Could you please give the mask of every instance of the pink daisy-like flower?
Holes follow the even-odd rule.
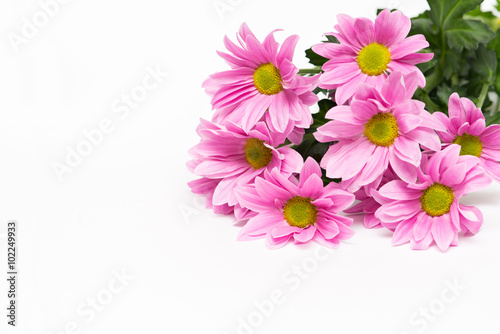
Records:
[[[303,160],[299,153],[288,147],[276,147],[284,142],[285,138],[284,134],[271,133],[265,124],[260,122],[250,131],[246,132],[239,126],[229,121],[223,126],[202,119],[197,131],[202,140],[188,152],[194,159],[188,162],[188,167],[193,174],[203,177],[201,179],[192,181],[188,183],[194,192],[207,195],[216,212],[226,213],[233,207],[238,204],[234,191],[237,187],[247,184],[253,183],[254,179],[265,171],[275,168],[285,175],[299,172],[303,164]]]
[[[423,35],[416,35],[406,38],[410,30],[411,21],[399,11],[392,12],[385,8],[377,17],[374,23],[366,18],[358,18],[354,19],[347,15],[341,14],[337,15],[338,23],[335,28],[339,33],[326,33],[336,37],[340,43],[323,43],[313,46],[313,51],[329,59],[322,67],[324,73],[320,76],[319,87],[326,89],[336,89],[335,98],[337,104],[342,105],[353,96],[358,85],[365,83],[375,87],[380,88],[387,77],[387,73],[398,71],[403,73],[418,72],[418,85],[421,87],[425,86],[425,78],[415,64],[426,62],[433,58],[433,53],[416,53],[417,51],[430,46]]]
[[[468,155],[460,155],[460,146],[452,145],[442,151],[435,153],[429,160],[425,168],[425,175],[419,170],[419,182],[406,182],[402,180],[391,181],[379,189],[379,195],[383,200],[381,207],[375,212],[375,216],[381,221],[382,225],[394,231],[392,240],[393,244],[398,245],[410,242],[412,249],[427,249],[433,240],[441,250],[445,250],[450,246],[456,246],[458,242],[458,232],[476,234],[481,226],[483,221],[482,213],[477,208],[460,204],[459,200],[465,194],[482,189],[492,181],[478,164],[480,160],[476,157]]]
[[[346,213],[358,214],[361,213],[364,215],[363,219],[365,228],[383,228],[379,219],[375,217],[375,213],[377,209],[381,206],[380,202],[384,203],[383,202],[383,198],[379,198],[378,201],[374,198],[379,194],[372,185],[368,185],[361,188],[355,193],[356,199],[360,201],[360,202],[348,209],[343,211]],[[388,168],[382,176],[381,182],[377,180],[373,182],[376,182],[381,187],[391,181],[396,180],[400,180],[400,178],[393,172],[392,168]]]
[[[445,131],[437,131],[444,145],[457,144],[461,146],[460,155],[472,155],[480,158],[480,164],[491,177],[498,182],[500,182],[500,125],[497,124],[486,127],[484,116],[480,109],[476,107],[472,101],[466,98],[460,98],[457,93],[453,93],[449,99],[448,109],[449,117],[440,112],[433,113],[446,129]]]
[[[241,205],[257,213],[240,231],[238,240],[248,240],[265,238],[269,248],[278,248],[284,246],[291,238],[296,243],[305,243],[313,240],[319,243],[333,248],[338,246],[340,241],[351,237],[353,233],[349,227],[353,220],[336,214],[351,205],[354,200],[354,195],[343,190],[335,183],[331,183],[324,187],[321,177],[321,170],[317,162],[308,157],[300,173],[300,182],[293,176],[289,178],[281,173],[278,169],[274,169],[270,172],[266,171],[263,177],[256,178],[254,185],[242,187],[235,191]]]
[[[379,90],[367,85],[361,85],[349,106],[344,105],[334,107],[326,114],[326,118],[334,120],[320,127],[315,134],[316,139],[321,142],[339,141],[331,146],[321,161],[321,165],[326,171],[328,178],[342,178],[342,184],[344,188],[354,192],[364,185],[370,184],[381,177],[390,165],[399,177],[408,182],[415,182],[417,175],[417,170],[420,164],[422,155],[420,145],[435,151],[440,151],[440,141],[434,129],[444,130],[441,124],[434,119],[424,108],[425,104],[419,101],[411,99],[417,87],[418,79],[417,73],[413,72],[404,76],[399,72],[393,72]],[[374,183],[375,188],[379,185]]]
[[[319,76],[305,77],[298,75],[298,69],[292,62],[294,50],[298,39],[297,35],[289,36],[281,46],[275,40],[273,35],[274,31],[269,34],[261,44],[244,22],[237,35],[240,46],[238,46],[225,37],[224,42],[226,47],[232,54],[217,52],[229,64],[231,70],[216,73],[210,76],[203,84],[207,92],[212,98],[212,105],[216,112],[216,121],[221,122],[228,120],[241,125],[248,132],[258,121],[265,120],[271,132],[283,133],[291,129],[298,128],[302,129],[307,128],[312,124],[312,116],[308,107],[317,102],[318,98],[313,92]]]

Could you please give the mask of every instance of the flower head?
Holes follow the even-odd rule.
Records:
[[[399,11],[392,12],[386,8],[379,14],[374,23],[366,18],[358,18],[354,19],[347,15],[341,14],[337,16],[339,22],[335,27],[338,33],[327,33],[336,37],[340,43],[323,43],[313,46],[313,51],[329,59],[323,66],[324,74],[320,77],[319,86],[325,89],[336,89],[335,98],[338,105],[343,104],[354,95],[358,85],[365,83],[380,88],[389,73],[398,71],[404,74],[416,71],[418,76],[418,85],[422,88],[425,84],[425,78],[415,64],[426,62],[433,58],[433,53],[416,53],[420,50],[430,46],[423,35],[415,35],[407,38],[411,25],[411,21]]]
[[[221,123],[228,120],[241,125],[248,132],[258,121],[265,121],[271,132],[289,133],[294,130],[304,134],[300,129],[308,128],[312,122],[311,112],[308,107],[317,102],[318,98],[312,91],[316,86],[318,76],[310,77],[305,77],[298,75],[298,69],[292,62],[294,49],[299,37],[294,35],[287,38],[281,46],[275,40],[272,31],[261,44],[245,23],[243,23],[237,36],[240,46],[236,45],[226,37],[224,41],[226,47],[232,54],[219,52],[220,56],[229,64],[231,70],[216,73],[212,75],[205,81],[204,86],[207,92],[212,98],[212,104],[216,112],[214,120]],[[296,137],[289,138],[299,143],[301,139]]]
[[[206,194],[212,202],[214,209],[227,213],[229,209],[225,206],[232,207],[238,204],[234,191],[237,187],[253,183],[256,177],[263,174],[267,170],[276,169],[288,176],[299,171],[303,164],[303,159],[297,152],[288,147],[275,148],[285,140],[284,136],[270,132],[264,123],[258,122],[253,130],[246,132],[239,126],[228,121],[224,127],[202,119],[197,131],[201,138],[200,142],[189,151],[194,159],[188,162],[188,167],[194,174],[202,177],[201,179],[192,181],[188,184],[195,193]]]
[[[445,131],[437,131],[445,147],[452,144],[457,144],[461,146],[460,154],[476,156],[480,159],[480,165],[495,181],[500,182],[500,125],[497,124],[486,127],[484,116],[480,109],[475,106],[472,101],[466,98],[460,98],[457,93],[453,93],[449,99],[448,111],[449,117],[440,112],[433,113],[445,128]]]
[[[463,195],[483,188],[492,182],[478,165],[479,161],[477,157],[464,155],[460,156],[460,146],[452,145],[442,151],[435,153],[429,160],[424,169],[425,174],[419,171],[419,182],[406,182],[402,180],[392,181],[381,187],[377,199],[382,199],[380,208],[375,212],[375,216],[381,221],[383,226],[394,231],[392,242],[397,245],[410,242],[412,249],[427,249],[434,240],[441,250],[445,250],[450,246],[456,246],[458,241],[458,232],[464,232],[477,233],[483,222],[482,213],[476,208],[460,204],[459,200]]]
[[[351,237],[353,233],[349,227],[352,223],[351,219],[336,214],[351,205],[354,200],[354,195],[342,189],[335,183],[331,183],[324,187],[321,177],[321,170],[317,162],[309,157],[302,168],[298,181],[294,176],[290,177],[285,176],[277,169],[265,172],[263,176],[256,179],[254,185],[239,188],[236,192],[240,204],[256,213],[241,230],[239,236],[239,240],[247,240],[265,237],[269,248],[278,248],[284,246],[291,238],[296,243],[305,243],[312,240],[331,247],[339,246],[339,241]]]
[[[350,105],[334,106],[325,116],[333,120],[318,128],[315,134],[316,139],[321,142],[339,142],[332,145],[321,161],[321,165],[326,171],[329,178],[342,178],[342,185],[350,191],[356,191],[362,186],[371,184],[382,176],[390,165],[396,174],[405,181],[412,182],[416,180],[418,168],[421,162],[421,145],[435,151],[440,151],[440,141],[434,129],[444,129],[424,108],[424,103],[411,99],[417,87],[418,79],[417,73],[413,72],[404,76],[399,72],[393,72],[379,90],[366,84],[359,87]],[[378,183],[372,185],[377,187]]]

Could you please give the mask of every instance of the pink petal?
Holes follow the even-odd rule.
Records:
[[[244,227],[242,227],[238,235],[238,238],[245,235],[256,236],[265,234],[271,231],[275,226],[277,224],[281,223],[284,218],[280,216],[278,211],[274,212],[270,212],[260,213],[256,216],[250,219]]]
[[[273,203],[275,199],[279,199],[280,201],[285,202],[294,196],[287,190],[260,177],[255,179],[255,187],[257,192],[263,199]]]
[[[417,128],[407,133],[406,132],[405,136],[419,143],[423,146],[434,151],[440,151],[441,147],[440,140],[437,134],[433,130],[426,128]]]
[[[285,221],[284,221],[278,225],[275,226],[270,232],[273,238],[280,238],[286,236],[288,236],[294,233],[300,233],[303,229],[295,226],[291,226]]]
[[[323,220],[317,222],[315,225],[317,229],[325,238],[326,239],[332,239],[338,235],[339,233],[339,229],[338,225],[334,222],[327,220],[323,219]]]
[[[411,23],[409,18],[405,16],[399,11],[390,12],[390,9],[385,9],[378,15],[375,21],[374,29],[375,33],[375,40],[379,43],[389,47],[404,40],[410,31]]]
[[[294,234],[294,237],[295,241],[302,243],[304,243],[310,241],[313,237],[316,232],[316,227],[313,225],[311,225],[301,231]]]
[[[375,216],[383,222],[396,222],[411,218],[421,210],[421,204],[419,200],[410,200],[408,201],[397,201],[382,205],[375,213]]]
[[[194,170],[194,174],[211,178],[221,178],[233,176],[238,175],[242,173],[251,168],[249,164],[243,158],[238,160],[206,160],[201,162]]]
[[[407,183],[401,180],[393,180],[382,186],[379,190],[380,195],[384,196],[384,197],[396,200],[412,200],[420,198],[422,196],[422,192],[417,190],[411,189],[407,187]]]
[[[417,167],[420,165],[422,154],[418,143],[414,141],[403,136],[399,136],[394,142],[394,151],[398,158],[413,165]]]
[[[449,99],[448,106],[448,112],[450,119],[454,117],[458,117],[460,119],[464,119],[465,117],[465,112],[459,96],[457,93],[453,93],[450,97]]]
[[[246,131],[249,131],[262,117],[266,111],[269,107],[271,103],[269,96],[258,94],[253,99],[246,101],[236,108],[233,112],[232,119],[235,118],[234,121],[241,124]],[[234,117],[241,114],[241,118],[237,117]]]
[[[333,120],[338,120],[343,122],[344,123],[349,123],[359,125],[364,125],[364,123],[359,118],[355,117],[354,112],[352,111],[350,106],[342,105],[343,106],[338,106],[334,107],[327,112],[325,116],[325,118]]]
[[[457,232],[454,231],[452,227],[450,216],[449,214],[445,214],[436,219],[433,219],[433,223],[431,227],[431,232],[434,239],[437,245],[440,249],[444,251],[449,248]]]
[[[302,186],[300,186],[300,196],[313,199],[316,199],[323,189],[323,183],[322,178],[315,174],[313,174],[306,180]]]
[[[400,159],[396,154],[392,146],[389,151],[389,159],[390,165],[393,169],[396,174],[404,181],[408,183],[415,183],[417,176],[417,167],[407,162]]]
[[[266,236],[266,246],[270,249],[278,249],[286,245],[292,237],[292,235],[280,237],[281,238],[273,238],[271,234],[269,232]]]
[[[380,112],[375,104],[368,101],[360,100],[355,100],[351,101],[350,107],[346,106],[341,106],[345,108],[347,107],[354,117],[360,121],[365,123],[378,113]],[[334,107],[333,109],[340,107]]]
[[[429,44],[426,40],[424,35],[417,35],[409,36],[399,43],[395,45],[390,49],[391,57],[393,59],[397,59],[405,56],[409,54],[415,53],[429,46]]]
[[[407,114],[400,114],[398,118],[398,127],[400,131],[401,132],[406,134],[421,125],[422,121],[421,117],[417,115]]]
[[[367,140],[360,140],[355,150],[353,150],[346,160],[342,162],[341,173],[342,174],[341,178],[345,178],[348,179],[352,177],[362,170],[362,169],[366,164],[375,150],[376,146]]]
[[[286,174],[298,173],[301,169],[304,163],[301,155],[295,150],[288,147],[282,147],[276,150],[285,158],[281,162],[281,171]]]
[[[377,146],[373,152],[371,156],[367,162],[361,174],[358,178],[359,185],[366,185],[371,183],[375,181],[379,177],[387,170],[389,162],[389,150],[385,147],[381,146]]]
[[[275,207],[273,203],[263,199],[256,191],[254,187],[245,186],[247,187],[241,187],[235,190],[236,197],[239,203],[242,207],[247,208],[253,211],[258,212],[265,212],[274,209]]]
[[[411,239],[410,242],[411,248],[414,250],[424,250],[428,249],[430,245],[433,241],[432,233],[429,231],[424,237],[422,240],[418,241],[414,240],[416,239]]]
[[[284,132],[288,124],[289,113],[289,109],[288,102],[285,95],[282,92],[272,96],[271,101],[269,108],[269,113],[272,125],[279,132]]]
[[[300,180],[299,187],[302,187],[306,180],[312,175],[316,175],[320,177],[321,179],[322,175],[321,169],[317,162],[312,158],[308,157],[305,162],[300,173]]]
[[[481,211],[476,207],[459,204],[459,209],[461,218],[460,223],[464,225],[469,232],[476,234],[479,230],[482,225],[484,219]]]
[[[384,83],[382,87],[381,92],[384,97],[386,101],[393,105],[397,105],[405,99],[406,91],[402,81],[402,76],[401,72],[392,72]]]
[[[342,105],[343,104],[349,99],[353,96],[360,84],[364,83],[367,77],[366,74],[362,74],[360,73],[354,77],[349,81],[343,85],[337,88],[336,92],[335,93],[335,100],[338,105]]]
[[[434,218],[423,212],[421,212],[417,217],[414,227],[413,234],[415,241],[420,241],[425,238],[430,231]]]
[[[293,60],[293,56],[296,45],[300,37],[296,35],[292,35],[287,38],[283,43],[280,48],[280,50],[278,54],[276,60],[277,58],[278,63],[280,63],[285,59],[291,62]]]
[[[356,20],[347,15],[343,14],[338,14],[337,17],[338,25],[335,26],[336,30],[340,32],[344,36],[347,41],[359,51],[363,46],[358,39],[358,33],[354,26]]]
[[[414,228],[415,219],[416,218],[412,217],[406,220],[405,220],[397,226],[394,232],[392,239],[392,244],[395,245],[400,245],[409,242],[412,236],[413,226]]]
[[[486,146],[495,149],[500,149],[500,124],[494,124],[496,125],[491,125],[487,127],[480,137],[481,142]]]

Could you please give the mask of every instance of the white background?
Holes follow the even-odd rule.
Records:
[[[275,27],[286,30],[276,34],[280,41],[290,34],[301,35],[294,59],[300,68],[308,65],[302,51],[321,40],[324,32],[332,31],[338,13],[374,18],[376,7],[396,6],[410,17],[426,9],[426,1],[318,1],[220,0],[231,8],[220,16],[214,7],[215,1],[105,0],[73,0],[59,7],[59,11],[15,52],[7,36],[21,33],[25,18],[31,21],[42,9],[36,0],[2,0],[0,6],[0,266],[0,332],[33,334],[72,333],[237,333],[242,320],[259,326],[240,328],[240,333],[477,333],[499,333],[500,301],[500,232],[499,221],[500,185],[496,184],[481,192],[467,196],[462,202],[480,207],[486,220],[478,236],[459,239],[460,246],[443,253],[434,246],[427,251],[410,251],[409,246],[391,247],[389,231],[364,229],[358,220],[354,226],[355,236],[331,254],[315,257],[316,245],[301,247],[290,245],[272,252],[261,242],[235,242],[238,229],[229,217],[217,216],[202,207],[200,198],[191,194],[185,183],[193,178],[186,169],[187,150],[198,141],[195,132],[199,117],[211,118],[211,107],[201,85],[208,74],[228,68],[214,51],[223,49],[222,38],[226,34],[233,39],[241,22],[246,21],[260,39]],[[5,234],[8,219],[19,221],[19,302],[18,327],[6,326]],[[85,141],[84,131],[94,130],[107,118],[113,127],[82,161],[59,181],[53,168],[55,162],[64,163],[69,151]],[[139,86],[148,74],[147,67],[169,73],[128,115],[113,112],[114,104]],[[88,303],[97,298],[103,305],[91,318]],[[115,273],[125,271],[129,278],[124,287],[115,281]],[[269,306],[271,295],[281,293],[280,304]],[[255,303],[268,305],[266,315],[261,316]],[[447,286],[455,281],[461,286],[455,294]],[[428,321],[419,313],[430,307]]]

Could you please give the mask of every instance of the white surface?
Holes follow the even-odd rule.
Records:
[[[8,32],[20,32],[23,17],[30,18],[41,10],[36,0],[3,0],[0,5],[1,58],[0,65],[0,236],[4,237],[7,219],[18,219],[20,232],[19,327],[9,328],[2,310],[0,333],[48,334],[53,333],[236,333],[240,318],[260,321],[254,304],[283,293],[273,313],[264,317],[261,326],[240,333],[417,333],[424,325],[418,312],[429,305],[438,313],[423,333],[498,333],[500,325],[496,319],[500,311],[500,230],[499,223],[500,184],[464,198],[464,203],[477,205],[484,213],[485,223],[477,237],[460,239],[460,246],[443,253],[435,247],[423,252],[410,251],[409,246],[390,247],[390,233],[384,230],[365,230],[359,223],[354,226],[357,235],[335,252],[318,262],[313,256],[317,245],[305,247],[288,246],[278,251],[269,251],[262,242],[235,242],[238,228],[232,225],[232,218],[217,216],[200,207],[200,199],[192,195],[185,183],[193,178],[185,168],[188,148],[198,141],[194,130],[200,117],[211,117],[209,101],[200,87],[207,75],[227,68],[214,50],[223,50],[222,37],[227,33],[232,39],[241,22],[245,20],[260,38],[276,27],[286,29],[277,35],[281,42],[289,33],[302,35],[294,57],[299,66],[307,65],[302,51],[320,40],[323,33],[332,30],[337,12],[374,18],[376,8],[395,4],[411,17],[426,8],[425,1],[308,1],[220,0],[232,7],[221,20],[210,1],[114,0],[74,0],[65,6],[16,54],[7,39]],[[97,128],[103,119],[109,119],[114,127],[83,161],[59,182],[51,164],[64,161],[68,147],[74,148],[85,139],[81,131]],[[122,118],[112,110],[115,101],[142,83],[147,74],[146,68],[157,66],[170,74],[138,107]],[[112,271],[123,270],[134,276],[121,291]],[[93,318],[87,303],[97,297],[106,304]],[[467,287],[456,296],[448,291],[446,279]],[[7,304],[5,279],[0,280],[0,308]],[[289,270],[304,264],[311,273],[301,278]],[[5,268],[5,239],[1,239],[0,268]],[[109,294],[109,283],[116,293]]]

